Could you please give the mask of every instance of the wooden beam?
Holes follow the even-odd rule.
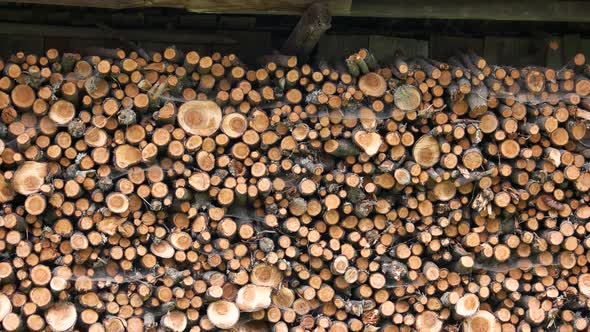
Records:
[[[509,1],[504,0],[498,1],[474,0],[470,1],[452,0],[448,1],[430,0],[401,1],[375,0],[362,1],[355,0],[350,12],[350,16],[382,17],[389,18],[416,18],[439,19],[465,19],[503,21],[510,20],[523,21],[590,22],[590,15],[588,15],[588,1],[529,0]]]
[[[397,53],[399,53],[406,57],[428,57],[429,53],[429,44],[428,40],[422,40],[406,38],[402,38],[386,36],[373,35],[369,37],[369,48],[374,55],[381,61],[384,63],[392,63]]]
[[[588,2],[579,0],[566,1],[552,0],[527,0],[511,1],[503,0],[497,1],[475,0],[470,1],[454,0],[445,1],[433,0],[400,1],[378,0],[320,0],[319,2],[325,3],[333,16],[344,16],[400,18],[445,19],[461,19],[503,21],[509,20],[524,21],[581,22],[590,22],[590,15],[587,16]],[[204,13],[250,14],[273,15],[300,15],[311,4],[319,1],[315,0],[259,0],[245,1],[223,0],[63,0],[0,0],[0,3],[20,3],[121,9],[130,8],[155,7],[183,8],[191,12]]]
[[[6,0],[0,0],[0,3],[19,3],[66,6],[91,7],[101,8],[120,9],[151,7],[183,8],[189,11],[199,13],[255,14],[286,15],[298,15],[303,13],[307,7],[314,3],[319,2],[326,4],[331,12],[340,15],[348,15],[352,4],[352,0],[283,0],[279,1],[271,0],[238,1],[230,0],[89,0],[18,0],[14,1]]]
[[[184,1],[180,0],[152,0],[155,6],[183,7],[190,11],[200,13],[221,13],[244,14],[260,14],[283,15],[297,15],[301,14],[313,3],[321,3],[325,4],[332,15],[349,15],[353,0],[282,0],[281,1],[271,0],[238,1],[232,0],[190,0]]]
[[[18,0],[12,1],[2,0],[0,2],[5,3],[37,4],[44,5],[71,6],[116,9],[138,8],[147,7],[147,3],[150,1],[142,0],[73,0]]]
[[[144,41],[174,43],[199,44],[234,44],[238,42],[232,38],[222,34],[212,33],[198,33],[190,31],[170,30],[142,29],[126,29],[124,30],[118,30],[125,34],[125,37],[133,41]],[[105,36],[104,30],[99,28],[60,26],[50,25],[30,24],[12,23],[0,22],[0,30],[4,34],[27,35],[49,37],[78,38],[82,36],[87,39],[115,38],[112,36]]]

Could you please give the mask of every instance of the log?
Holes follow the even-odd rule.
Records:
[[[70,303],[58,303],[47,310],[45,317],[45,319],[50,329],[57,332],[66,331],[74,327],[77,320],[77,313],[74,305]]]
[[[253,312],[261,310],[268,308],[271,304],[271,296],[272,288],[265,286],[261,286],[250,284],[242,287],[238,292],[236,300],[236,303],[241,312]]]
[[[261,67],[248,67],[233,54],[184,52],[173,46],[143,56],[139,50],[97,50],[85,55],[49,50],[42,56],[20,52],[0,62],[0,253],[0,320],[3,330],[105,331],[184,330],[368,331],[477,330],[584,330],[589,326],[582,314],[587,311],[590,296],[587,257],[590,212],[587,131],[588,111],[586,58],[578,55],[563,69],[497,66],[471,51],[459,52],[447,62],[424,58],[396,58],[393,64],[381,64],[367,48],[343,57],[341,64],[304,65],[295,55],[274,54],[263,58]]]
[[[358,84],[361,91],[366,95],[372,97],[381,97],[385,92],[387,88],[387,85],[384,78],[380,75],[373,72],[369,72],[361,77]]]
[[[178,122],[181,128],[191,135],[210,136],[218,130],[221,124],[222,119],[221,110],[217,104],[211,101],[191,101],[181,105],[178,111]]]
[[[240,312],[236,304],[234,303],[222,300],[211,303],[207,308],[207,317],[211,323],[216,327],[222,329],[227,329],[233,327],[238,321],[240,317]]]
[[[33,161],[26,161],[14,172],[14,176],[12,180],[12,186],[16,192],[22,195],[29,195],[38,192],[43,184],[45,183],[45,178],[47,175],[47,164]]]
[[[297,55],[304,57],[308,57],[311,53],[323,34],[331,27],[331,17],[328,6],[323,3],[318,2],[310,5],[303,13],[297,24],[282,47],[282,54]]]
[[[487,311],[480,310],[473,315],[465,319],[462,326],[465,331],[492,331],[497,332],[501,331],[501,325],[493,314]]]

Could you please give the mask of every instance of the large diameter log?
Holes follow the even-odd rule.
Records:
[[[472,316],[478,311],[479,307],[479,298],[474,294],[469,293],[465,295],[459,299],[455,305],[455,314],[460,317],[464,318]]]
[[[61,302],[48,309],[45,315],[45,319],[50,329],[55,332],[63,332],[73,328],[77,320],[77,316],[76,307],[71,303],[65,303]]]
[[[274,288],[278,288],[281,282],[282,282],[283,274],[278,270],[276,266],[269,265],[265,264],[257,264],[252,270],[250,274],[250,279],[253,284],[260,286],[264,286]]]
[[[150,251],[156,256],[162,258],[171,258],[173,257],[175,253],[175,249],[174,248],[169,242],[164,240],[160,240],[150,246]]]
[[[248,127],[248,123],[246,117],[239,113],[230,113],[232,114],[225,115],[222,120],[221,125],[221,131],[227,135],[232,138],[236,138],[241,137]]]
[[[29,195],[38,192],[41,187],[44,183],[48,170],[47,164],[45,163],[30,161],[26,161],[17,169],[12,180],[12,186],[17,193],[24,195]]]
[[[242,287],[238,292],[236,300],[236,303],[241,312],[252,312],[257,311],[268,308],[271,303],[271,298],[272,288],[264,286],[259,286],[251,284]]]
[[[428,168],[434,166],[439,162],[440,158],[440,149],[439,144],[437,139],[430,135],[424,135],[417,140],[414,145],[413,152],[414,161],[424,168]]]
[[[1,293],[0,293],[0,322],[10,313],[12,312],[12,304],[9,298],[5,294]]]
[[[370,156],[374,155],[378,152],[380,147],[382,143],[382,137],[380,134],[373,132],[367,132],[360,130],[355,132],[353,136],[354,142],[361,148]]]
[[[240,312],[237,305],[234,303],[223,300],[219,300],[208,305],[207,312],[207,317],[215,327],[222,329],[228,329],[233,327],[239,320],[240,316]]]
[[[394,92],[394,103],[400,110],[405,111],[412,111],[417,109],[420,105],[422,101],[422,96],[419,90],[415,86],[405,84],[407,85],[402,85],[396,88]]]
[[[463,330],[467,332],[501,332],[501,325],[493,314],[487,311],[480,310],[473,315],[467,318],[463,322]]]
[[[232,330],[236,332],[264,332],[271,331],[270,323],[269,322],[261,321],[243,321],[245,322],[240,322],[235,326],[234,326]],[[277,322],[280,323],[285,323],[283,322]]]
[[[69,123],[75,116],[76,112],[75,107],[71,102],[64,100],[59,100],[54,103],[51,107],[49,111],[49,118],[59,125],[65,125]]]
[[[121,169],[126,169],[137,164],[141,161],[142,156],[141,151],[132,145],[125,144],[117,147],[114,152],[114,165]]]
[[[211,101],[189,101],[180,106],[177,117],[178,122],[181,128],[190,135],[209,136],[215,133],[220,127],[222,116],[221,110],[215,102]]]
[[[95,99],[100,99],[105,97],[109,92],[110,88],[109,83],[105,80],[96,76],[94,76],[86,80],[85,79],[84,87],[89,96]]]
[[[415,325],[418,332],[438,332],[442,330],[443,324],[436,313],[431,311],[424,311],[417,316]]]
[[[359,80],[359,88],[366,96],[373,97],[379,97],[383,96],[387,88],[387,84],[384,78],[380,75],[374,72],[370,72],[362,76]]]
[[[455,197],[457,190],[456,186],[455,185],[452,181],[443,181],[439,183],[438,183],[434,186],[433,191],[432,191],[435,197],[440,201],[448,201]]]
[[[17,108],[21,110],[29,110],[32,106],[35,100],[35,92],[29,85],[19,84],[12,90],[11,94],[11,98],[14,105]]]
[[[128,211],[129,207],[129,200],[127,196],[121,193],[117,192],[114,192],[109,194],[106,198],[106,203],[109,210],[115,213],[123,213]]]
[[[181,332],[186,330],[188,321],[185,313],[178,311],[171,311],[164,315],[161,319],[161,326],[170,331],[177,332]]]
[[[581,293],[587,297],[590,298],[590,274],[585,273],[587,274],[583,274],[578,277],[578,288],[580,292]]]
[[[529,69],[525,76],[525,83],[529,91],[534,92],[532,93],[537,93],[541,92],[544,88],[545,84],[545,77],[543,73],[536,69]]]

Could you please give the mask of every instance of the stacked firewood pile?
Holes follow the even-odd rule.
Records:
[[[225,329],[240,331],[475,331],[588,330],[590,300],[590,206],[589,139],[585,139],[590,113],[590,69],[581,53],[562,69],[496,66],[472,52],[461,53],[444,62],[423,58],[397,58],[391,65],[382,65],[364,48],[334,66],[300,64],[295,56],[269,55],[260,68],[246,68],[235,55],[184,53],[172,46],[160,52],[95,49],[90,56],[48,50],[44,56],[19,53],[1,63],[0,94],[0,201],[3,205],[0,220],[0,320],[4,331],[209,331]]]

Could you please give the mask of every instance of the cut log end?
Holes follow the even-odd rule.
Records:
[[[418,164],[424,168],[428,168],[434,166],[439,162],[440,158],[440,147],[438,141],[432,136],[428,135],[424,135],[417,140],[414,146],[413,151],[413,155],[414,159]]]
[[[5,294],[1,293],[0,294],[0,322],[10,313],[12,312],[12,304],[9,298]]]
[[[442,330],[443,324],[436,313],[431,311],[424,311],[416,317],[415,327],[418,332],[439,332]]]
[[[151,253],[156,256],[161,258],[165,258],[165,259],[174,257],[174,255],[176,251],[172,245],[167,241],[163,240],[160,240],[155,243],[151,244],[150,249]]]
[[[170,331],[177,332],[181,332],[186,330],[188,322],[186,314],[182,312],[178,311],[171,311],[164,315],[161,319],[161,326]]]
[[[25,209],[29,214],[37,216],[42,214],[45,210],[47,205],[45,197],[39,194],[32,194],[27,197],[24,204]]]
[[[16,171],[12,180],[12,186],[16,192],[22,195],[29,195],[38,192],[41,187],[44,183],[48,170],[47,164],[33,161],[25,161]]]
[[[57,332],[63,332],[73,328],[77,320],[77,315],[76,308],[73,304],[69,303],[59,303],[49,308],[45,316],[46,321],[51,330]]]
[[[231,138],[237,138],[241,137],[248,127],[248,123],[246,118],[244,115],[237,113],[232,113],[223,117],[221,124],[221,131]]]
[[[471,316],[467,318],[463,321],[463,330],[466,332],[501,332],[501,325],[493,314],[487,311],[479,311]]]
[[[129,198],[125,195],[121,193],[116,192],[108,195],[106,199],[106,203],[109,210],[115,213],[119,213],[119,214],[127,212],[129,208]]]
[[[583,274],[578,277],[578,286],[580,293],[581,293],[587,297],[590,298],[590,274]]]
[[[76,112],[75,106],[71,102],[64,100],[59,100],[54,103],[51,107],[49,111],[49,118],[59,125],[65,125],[72,121],[75,116]]]
[[[180,106],[178,113],[178,122],[181,128],[190,135],[209,136],[215,133],[219,128],[221,124],[222,116],[221,110],[215,102],[209,101],[189,101]]]
[[[5,203],[10,201],[14,199],[16,193],[12,185],[8,182],[7,182],[3,176],[0,176],[0,203]]]
[[[384,95],[387,88],[387,84],[384,78],[380,75],[374,72],[370,72],[361,77],[358,84],[360,89],[366,96],[373,97],[380,97]]]
[[[436,198],[440,201],[441,201],[445,202],[450,200],[455,197],[457,190],[455,184],[451,181],[443,181],[441,182],[436,184],[433,189],[433,192]]]
[[[142,159],[142,152],[135,147],[127,144],[125,144],[117,147],[114,152],[114,163],[118,168],[122,169],[126,169],[139,163]]]
[[[275,266],[264,264],[258,264],[252,269],[250,278],[252,283],[259,286],[265,286],[273,288],[278,288],[283,278],[283,276],[279,269]]]
[[[271,303],[271,296],[272,288],[264,286],[259,286],[251,284],[241,287],[238,292],[236,300],[236,303],[241,312],[253,312],[265,309],[269,307]]]
[[[419,90],[415,86],[411,85],[401,85],[395,89],[394,96],[394,102],[397,107],[401,110],[406,112],[416,110],[420,105],[422,101],[422,96]]]
[[[234,303],[222,300],[209,304],[207,311],[207,317],[215,327],[222,329],[228,329],[233,327],[239,320],[240,316],[240,312],[237,305]]]
[[[11,93],[11,98],[14,105],[18,108],[22,110],[27,110],[32,107],[36,97],[34,90],[28,85],[21,84],[14,87]]]
[[[363,149],[364,152],[370,156],[374,155],[378,152],[380,147],[382,143],[382,138],[380,134],[373,132],[357,131],[353,137],[355,142],[359,147]]]
[[[480,305],[479,298],[474,294],[466,294],[458,300],[455,306],[455,313],[460,317],[464,318],[473,316],[477,312],[479,308],[479,303]]]

